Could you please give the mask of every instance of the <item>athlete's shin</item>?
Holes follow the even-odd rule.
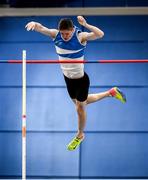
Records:
[[[77,137],[79,138],[83,138],[84,136],[84,130],[86,122],[86,118],[85,103],[83,102],[77,102],[76,104],[76,108],[78,116],[78,130]]]

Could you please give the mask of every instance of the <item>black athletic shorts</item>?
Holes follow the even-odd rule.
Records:
[[[84,75],[82,78],[76,79],[70,79],[65,76],[64,77],[66,83],[67,89],[69,94],[72,99],[76,99],[81,102],[85,101],[87,99],[89,88],[90,83],[88,75],[85,72]]]

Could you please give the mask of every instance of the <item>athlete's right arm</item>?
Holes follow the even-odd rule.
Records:
[[[29,22],[25,27],[27,30],[28,31],[32,30],[33,31],[34,30],[43,34],[52,37],[50,38],[55,38],[58,32],[58,30],[56,29],[49,29],[41,24],[37,22],[31,21],[33,22]]]

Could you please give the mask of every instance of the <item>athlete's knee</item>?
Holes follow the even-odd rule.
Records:
[[[76,106],[77,112],[80,113],[85,111],[85,105],[86,103],[85,102],[81,102],[77,101]]]
[[[72,99],[72,100],[76,106],[76,101],[77,103],[76,99]]]

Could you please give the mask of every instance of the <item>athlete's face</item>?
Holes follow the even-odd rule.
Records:
[[[73,33],[74,29],[69,29],[71,30],[60,30],[61,35],[64,40],[66,41],[70,39]]]

